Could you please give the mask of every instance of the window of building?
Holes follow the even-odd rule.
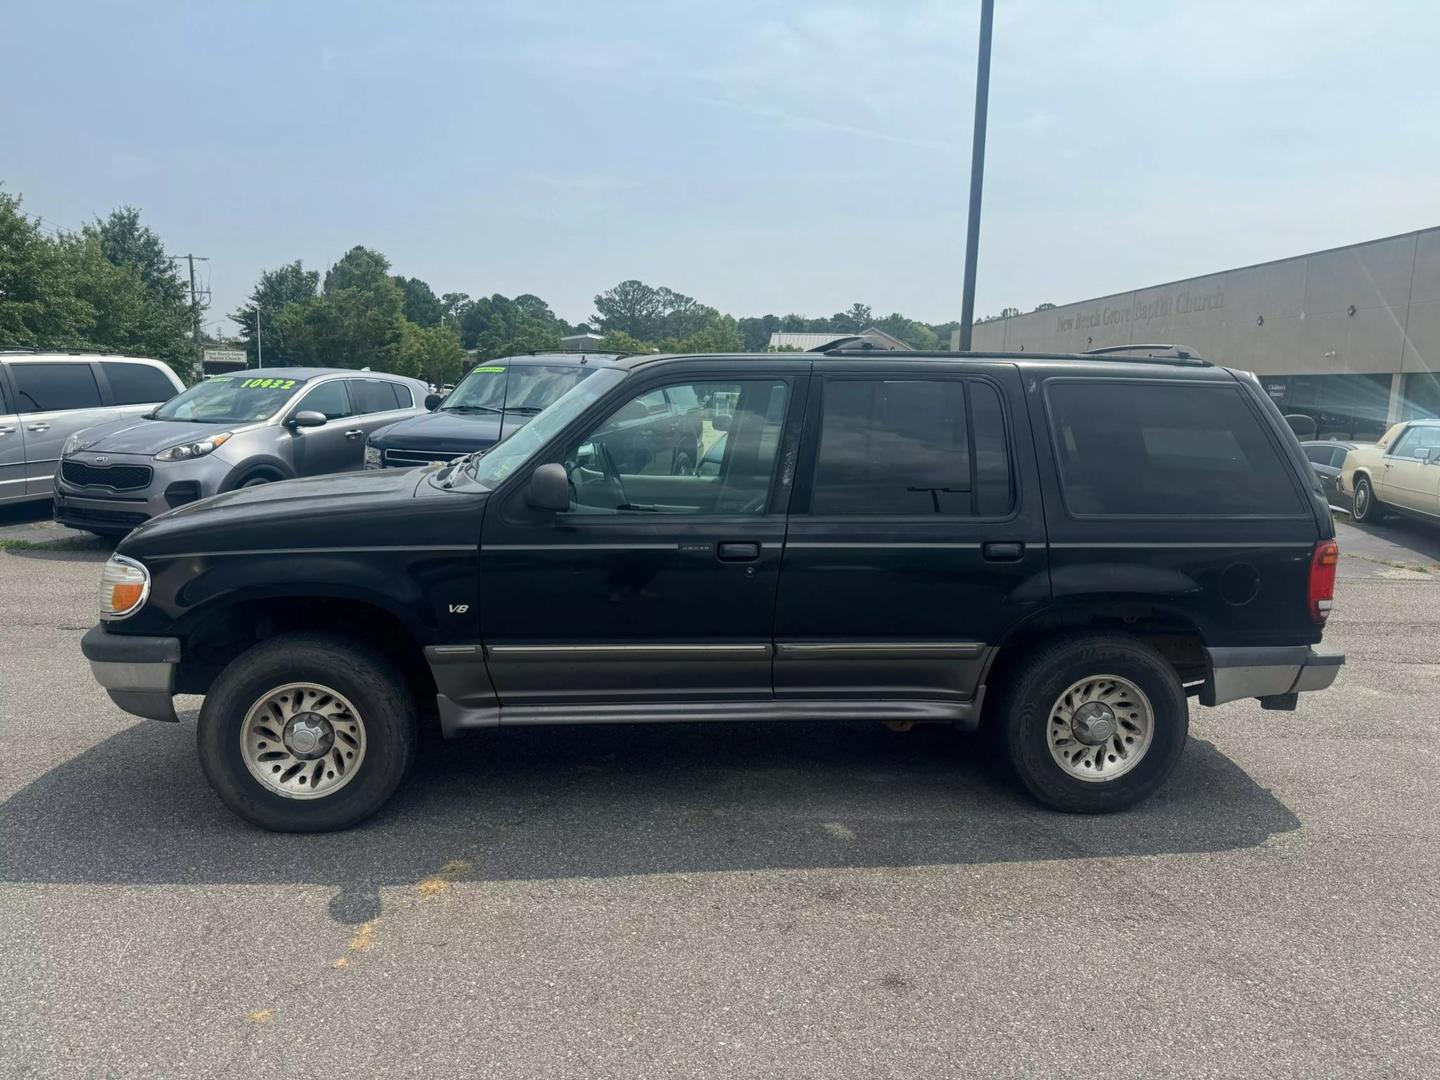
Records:
[[[1010,463],[999,396],[991,386],[976,381],[903,378],[827,379],[823,391],[821,432],[809,512],[822,515],[1003,515],[1013,503]]]
[[[178,392],[163,372],[148,365],[124,362],[101,361],[115,404],[123,405],[161,403],[175,396]]]
[[[1288,465],[1237,388],[1184,382],[1054,381],[1047,388],[1047,402],[1067,508],[1077,516],[1272,516],[1301,513],[1304,509]]]
[[[89,363],[13,363],[11,367],[20,413],[27,413],[92,408],[101,406],[99,388]]]

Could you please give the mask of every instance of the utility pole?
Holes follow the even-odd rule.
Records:
[[[257,368],[263,368],[263,344],[261,334],[261,308],[257,301],[255,308],[255,328],[257,348]]]
[[[981,0],[981,13],[973,135],[969,205],[959,346],[961,351],[969,351],[972,346],[975,283],[977,262],[986,134],[994,0]]]
[[[179,257],[187,260],[189,271],[189,282],[195,371],[197,375],[203,374],[203,353],[201,339],[200,310],[198,304],[198,296],[195,273],[195,262],[198,260],[202,262],[209,261],[207,257],[188,254]]]

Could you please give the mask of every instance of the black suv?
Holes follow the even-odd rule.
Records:
[[[456,387],[445,396],[433,395],[425,400],[433,411],[395,423],[370,434],[364,449],[364,464],[367,469],[420,466],[487,449],[517,430],[583,379],[610,364],[616,354],[571,354],[554,353],[510,356],[473,366]]]
[[[993,730],[1026,788],[1051,808],[1087,812],[1119,810],[1154,792],[1175,766],[1187,738],[1189,696],[1208,706],[1257,697],[1264,708],[1293,709],[1299,693],[1330,686],[1344,658],[1316,649],[1330,606],[1338,554],[1330,512],[1296,438],[1253,376],[1187,358],[940,354],[629,357],[596,371],[492,451],[436,469],[303,479],[219,495],[161,516],[128,535],[105,568],[101,621],[81,647],[113,701],[135,715],[174,721],[173,693],[206,694],[198,725],[200,764],[225,803],[251,822],[282,831],[341,829],[376,811],[408,771],[423,714],[434,713],[447,736],[473,728],[605,722],[783,720],[939,721]],[[685,409],[705,468],[674,472],[673,453],[653,453],[640,465],[608,447],[657,402]]]

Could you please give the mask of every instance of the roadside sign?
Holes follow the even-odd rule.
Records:
[[[248,363],[247,353],[240,349],[218,348],[204,348],[202,352],[203,367],[206,372],[211,374],[229,371],[244,369]]]

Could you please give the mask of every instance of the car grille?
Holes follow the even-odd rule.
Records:
[[[151,483],[152,471],[151,466],[133,465],[99,466],[76,460],[66,460],[61,463],[62,478],[69,484],[85,487],[104,487],[117,491],[134,490],[147,487]]]
[[[467,452],[462,450],[457,452],[393,449],[384,450],[384,461],[387,466],[405,467],[424,466],[436,461],[448,461]]]
[[[147,514],[143,513],[100,510],[68,505],[56,511],[56,519],[66,524],[84,527],[91,525],[109,527],[120,526],[131,528],[144,523],[149,519]]]

